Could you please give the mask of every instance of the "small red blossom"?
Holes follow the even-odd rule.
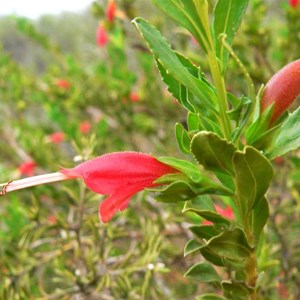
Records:
[[[109,0],[107,5],[105,13],[106,15],[107,20],[111,23],[113,23],[115,19],[116,14],[117,6],[114,0]]]
[[[147,154],[134,152],[116,152],[101,156],[83,163],[72,169],[64,169],[59,171],[71,179],[81,177],[84,181],[88,188],[97,193],[108,196],[101,204],[99,208],[99,214],[100,218],[103,222],[107,222],[113,217],[116,212],[124,210],[128,205],[129,201],[134,194],[146,188],[157,186],[154,181],[165,174],[172,173],[179,173],[179,171],[159,161],[152,156]]]
[[[228,206],[224,209],[221,207],[217,205],[215,205],[215,208],[216,212],[224,217],[225,217],[231,220],[234,219],[234,214],[232,208],[229,206]],[[203,222],[204,225],[211,225],[212,223],[211,221],[205,220]]]
[[[86,121],[84,121],[80,123],[79,128],[79,129],[82,134],[86,134],[90,131],[91,127],[91,126],[90,122]]]
[[[104,26],[105,25],[99,25],[96,32],[96,41],[98,46],[100,47],[104,47],[108,42],[108,36],[106,32],[106,30]]]
[[[276,165],[280,166],[284,164],[284,158],[280,156],[279,156],[275,158],[274,161]]]
[[[34,175],[34,172],[37,165],[36,164],[34,161],[26,161],[28,162],[24,162],[19,165],[18,170],[21,175],[32,176]]]
[[[56,81],[56,86],[57,86],[63,89],[69,89],[71,85],[70,82],[64,79],[60,79]]]
[[[50,142],[55,144],[59,144],[63,142],[65,139],[65,134],[62,132],[57,132],[50,134],[48,137]]]
[[[49,223],[49,224],[54,225],[57,223],[57,219],[55,215],[49,215],[47,218],[47,219]]]
[[[298,0],[289,0],[289,3],[292,8],[297,8],[298,4],[299,6],[300,1]]]
[[[140,101],[140,97],[138,93],[134,92],[131,92],[130,95],[130,97],[129,97],[132,102],[139,102]]]

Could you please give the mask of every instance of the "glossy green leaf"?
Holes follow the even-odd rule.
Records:
[[[232,230],[228,230],[223,232],[217,236],[210,239],[207,245],[212,251],[222,257],[228,258],[234,260],[242,260],[248,258],[252,250],[247,241],[245,234],[242,229],[238,228]]]
[[[205,117],[204,114],[199,114],[199,118],[201,127],[201,130],[204,130],[213,132],[219,135],[222,135],[222,132],[220,128],[220,125],[210,117]]]
[[[191,185],[187,182],[182,181],[179,181],[172,183],[165,187],[159,187],[152,189],[148,189],[151,191],[155,191],[159,193],[155,196],[156,200],[161,202],[170,203],[175,203],[181,201],[187,201],[196,197],[197,195],[196,191],[194,191]]]
[[[215,207],[210,195],[201,195],[189,201],[184,204],[183,211],[184,211],[189,208],[192,208],[200,210],[206,210],[215,211]]]
[[[216,230],[214,226],[210,225],[195,225],[190,227],[189,226],[189,230],[193,232],[197,237],[203,239],[208,240],[217,235],[220,234],[220,231]]]
[[[182,124],[178,123],[176,123],[175,128],[175,134],[179,149],[184,153],[187,154],[191,153],[190,152],[190,143],[191,139],[189,137],[187,132]]]
[[[223,225],[229,226],[231,222],[232,221],[228,219],[215,212],[206,210],[200,210],[193,208],[185,208],[183,211],[183,213],[188,212],[192,212],[196,214],[205,219],[214,223],[225,224]]]
[[[283,155],[290,151],[298,149],[300,146],[300,107],[289,115],[288,119],[286,120],[280,128],[280,132],[275,141],[270,151],[268,151],[267,155],[270,159],[274,159],[275,157]]]
[[[135,18],[133,22],[147,43],[152,53],[166,71],[167,74],[175,79],[189,91],[194,96],[192,106],[201,112],[201,109],[208,109],[212,112],[216,112],[215,107],[217,102],[215,93],[207,83],[193,76],[171,48],[166,40],[157,29],[141,18]]]
[[[189,240],[185,246],[184,251],[184,257],[185,257],[200,250],[203,247],[204,243],[200,243],[200,242],[193,239]]]
[[[206,48],[204,44],[207,39],[205,31],[200,21],[193,1],[179,0],[153,0],[159,7],[162,10],[171,17],[188,30],[196,39],[200,44],[205,52]]]
[[[269,124],[272,116],[273,110],[273,106],[275,105],[270,105],[249,127],[246,132],[245,135],[246,140],[248,145],[255,145],[259,144],[259,142],[263,137],[269,129]]]
[[[194,182],[198,183],[202,181],[204,177],[201,173],[197,166],[190,162],[185,160],[178,159],[171,157],[159,157],[158,160],[179,170],[182,172],[189,178]]]
[[[222,283],[222,287],[224,291],[224,295],[229,299],[237,300],[241,300],[248,299],[248,296],[252,293],[254,289],[250,287],[249,287],[243,282],[223,281]]]
[[[235,174],[235,178],[237,191],[237,199],[239,208],[242,213],[242,217],[248,217],[250,213],[253,208],[262,198],[265,194],[270,184],[271,180],[273,176],[273,170],[272,166],[268,160],[257,150],[251,146],[247,146],[243,151],[235,151],[233,158],[233,163]]]
[[[206,293],[208,294],[203,294],[197,297],[196,296],[196,300],[225,300],[227,299],[219,295],[210,293]]]
[[[158,60],[156,58],[156,63],[159,71],[161,75],[162,79],[167,86],[168,91],[172,94],[174,98],[178,100],[181,105],[189,111],[193,112],[196,110],[194,106],[189,102],[189,96],[187,91],[185,87],[174,78],[168,74],[166,70]]]
[[[199,129],[199,118],[197,114],[190,112],[189,112],[187,116],[187,120],[188,128],[189,131],[198,131]]]
[[[200,251],[202,255],[206,260],[210,262],[216,266],[219,266],[224,267],[224,261],[219,255],[215,253],[207,246],[203,246],[200,250]]]
[[[253,210],[252,219],[252,226],[254,241],[255,244],[258,244],[260,236],[261,233],[264,227],[267,222],[269,215],[269,208],[267,200],[264,196],[255,206]]]
[[[226,42],[231,45],[242,20],[244,14],[246,10],[249,0],[218,0],[214,10],[214,19],[213,23],[215,39],[216,49],[216,53],[222,63],[223,69],[225,71],[229,55],[228,51],[224,48],[219,38],[220,34],[226,34]]]
[[[198,134],[194,136],[191,142],[191,150],[195,157],[197,161],[205,167],[205,169],[213,171],[223,172],[231,174],[233,173],[232,159],[233,155],[237,148],[231,143],[214,133],[205,131],[198,132]]]
[[[203,262],[205,263],[200,263],[196,264],[189,269],[184,275],[185,277],[202,282],[217,282],[222,281],[220,277],[217,273],[214,268],[210,263],[207,263]]]

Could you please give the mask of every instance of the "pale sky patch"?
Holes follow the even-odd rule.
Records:
[[[93,1],[91,0],[0,0],[0,16],[9,15],[14,14],[18,16],[23,16],[35,19],[42,15],[47,14],[58,14],[62,12],[78,12],[82,11],[90,6]]]

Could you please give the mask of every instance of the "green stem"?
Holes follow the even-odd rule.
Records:
[[[246,269],[247,275],[247,285],[254,288],[254,292],[250,295],[251,300],[257,300],[258,296],[255,289],[256,285],[257,275],[258,277],[257,270],[257,259],[255,249],[255,247],[248,258]],[[253,245],[253,233],[251,229],[250,221],[252,217],[251,213],[250,216],[246,216],[246,220],[244,224],[245,228],[245,232],[249,243],[251,245]]]
[[[215,87],[216,87],[219,104],[220,114],[220,121],[222,128],[223,133],[226,139],[230,141],[231,130],[231,126],[230,121],[227,114],[226,113],[228,110],[227,99],[224,79],[222,75],[221,74],[220,68],[214,52],[210,51],[208,54],[209,59],[209,63],[210,69]]]
[[[210,70],[212,75],[213,81],[217,91],[217,96],[219,104],[219,113],[220,123],[224,137],[228,140],[230,140],[231,132],[231,126],[229,118],[226,113],[228,110],[227,98],[224,78],[222,75],[219,64],[216,57],[215,45],[213,39],[210,28],[208,13],[208,4],[206,0],[193,0],[196,7],[200,22],[201,22],[206,34],[208,41],[209,48],[208,46],[207,52],[209,63]]]

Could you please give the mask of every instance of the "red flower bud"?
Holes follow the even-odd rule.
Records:
[[[48,137],[50,142],[56,144],[62,143],[65,139],[65,134],[62,132],[56,132],[54,133],[49,135]]]
[[[113,23],[114,22],[117,6],[114,0],[109,0],[108,4],[106,8],[106,12],[105,12],[107,20],[111,23]]]
[[[299,5],[300,1],[298,0],[289,0],[289,3],[292,8],[295,8]]]
[[[19,165],[18,170],[21,175],[33,176],[34,174],[35,169],[36,167],[36,163],[33,161],[26,161],[28,162],[23,162],[23,163]]]
[[[99,214],[102,221],[105,222],[109,221],[117,211],[123,210],[127,207],[128,203],[132,196],[143,189],[156,186],[154,181],[165,174],[179,172],[179,171],[157,160],[150,155],[141,153],[131,152],[118,152],[107,154],[85,162],[72,169],[65,169],[60,172],[71,178],[82,177],[88,188],[97,193],[104,195],[109,195],[101,204],[99,208]]]
[[[300,59],[297,60],[292,62],[287,65],[280,70],[271,78],[267,84],[261,100],[261,113],[274,102],[274,108],[271,120],[272,125],[288,108],[295,100],[300,93]]]
[[[99,25],[96,32],[96,40],[97,44],[99,47],[103,47],[107,44],[108,40],[108,37],[104,26],[103,25]]]

